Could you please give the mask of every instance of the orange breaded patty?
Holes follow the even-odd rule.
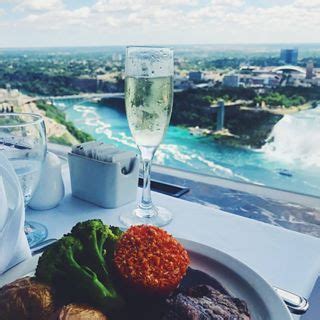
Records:
[[[190,261],[187,252],[179,242],[165,231],[157,227],[145,225],[133,226],[124,233],[117,244],[114,261],[116,269],[126,284],[145,293],[165,295],[173,291],[179,284],[185,274]]]

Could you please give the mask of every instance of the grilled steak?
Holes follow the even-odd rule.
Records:
[[[188,289],[184,292],[177,292],[167,300],[168,310],[162,319],[163,320],[249,320],[251,319],[245,302],[239,299],[230,296],[219,291],[208,285],[198,285]]]

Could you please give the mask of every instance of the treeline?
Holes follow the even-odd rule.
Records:
[[[200,62],[200,65],[205,69],[237,69],[243,64],[258,66],[264,67],[267,66],[279,66],[283,64],[278,57],[270,57],[263,56],[259,57],[252,57],[248,58],[246,57],[242,57],[236,58],[238,57],[228,58],[228,57],[209,60],[207,59],[202,61],[199,61],[198,66]]]
[[[196,89],[191,89],[184,91],[175,93],[174,98],[174,103],[171,122],[173,124],[189,126],[196,125],[200,125],[203,127],[208,127],[212,125],[212,121],[208,117],[204,107],[206,107],[217,102],[218,100],[222,99],[226,101],[247,100],[253,100],[256,96],[255,91],[250,88],[228,88],[218,87],[220,88]],[[124,99],[112,98],[103,98],[101,101],[102,104],[115,109],[125,114],[125,108]]]
[[[253,101],[252,108],[254,105],[254,101],[259,97],[252,88],[211,88],[200,90],[191,90],[175,94],[174,105],[171,123],[178,125],[197,126],[214,130],[216,129],[216,115],[211,113],[207,107],[220,99],[231,101],[240,100]],[[254,148],[259,148],[264,144],[274,125],[280,120],[281,116],[265,111],[256,112],[255,108],[242,110],[238,107],[229,107],[225,109],[225,127],[233,136],[214,135],[214,140],[231,145],[240,146],[250,146]]]
[[[248,65],[261,67],[276,66],[280,66],[285,63],[281,60],[279,56],[252,56],[246,57],[243,56],[239,57],[232,57],[210,58],[192,58],[188,61],[184,63],[183,67],[189,70],[212,70],[239,69],[243,65]],[[308,61],[312,60],[315,66],[320,66],[320,57],[314,56],[300,59],[297,64],[297,65],[305,68]]]
[[[255,97],[254,102],[259,104],[259,105],[264,102],[267,105],[271,107],[275,107],[282,106],[288,108],[288,107],[297,106],[301,105],[306,103],[306,99],[302,96],[301,96],[294,94],[293,96],[289,97],[287,95],[279,93],[280,92],[273,92],[263,95],[259,95]]]
[[[78,141],[82,143],[87,141],[91,141],[95,139],[89,134],[75,127],[73,123],[69,121],[66,120],[65,113],[59,110],[54,106],[46,103],[43,101],[38,101],[37,103],[37,107],[42,110],[45,111],[45,115],[48,117],[65,126],[69,133],[73,135]],[[51,141],[54,142],[65,144],[63,138],[62,138],[57,137],[53,138],[60,141]]]
[[[288,107],[297,106],[313,101],[315,104],[320,98],[320,92],[319,87],[293,87],[288,86],[284,87],[279,87],[271,89],[263,94],[257,94],[255,98],[253,102],[261,104],[263,100],[269,107],[275,107],[282,106],[288,108]]]
[[[247,102],[247,106],[255,108],[257,103],[261,104],[263,100],[269,107],[287,107],[298,106],[310,101],[320,100],[320,90],[315,87],[308,88],[294,87],[281,87],[269,89],[263,93],[259,93],[251,88],[228,88],[219,86],[211,88],[199,89],[191,89],[184,91],[175,93],[174,100],[174,105],[172,114],[171,123],[177,125],[193,126],[197,125],[201,127],[213,128],[214,124],[212,120],[208,115],[208,111],[206,107],[216,103],[221,99],[227,102],[231,102],[239,100],[243,100]],[[107,98],[100,102],[105,105],[116,109],[125,114],[125,107],[123,99]]]
[[[104,82],[99,84],[95,78],[78,78],[73,76],[63,75],[53,75],[44,73],[29,71],[23,69],[11,71],[3,70],[0,67],[0,87],[5,87],[7,83],[10,83],[11,87],[31,94],[46,96],[56,96],[77,94],[85,92],[85,93],[100,92],[117,92],[123,90],[123,82],[121,79],[116,83],[110,83]]]
[[[281,94],[287,95],[285,96],[289,97],[293,97],[294,95],[298,96],[302,96],[306,101],[319,100],[320,100],[320,89],[318,86],[308,87],[299,87],[288,86],[284,87],[279,87],[273,90]]]
[[[252,101],[257,97],[253,88],[236,88],[216,87],[211,88],[201,89],[192,89],[181,92],[175,93],[174,100],[174,104],[171,123],[179,125],[193,126],[197,125],[203,127],[212,128],[214,124],[211,118],[208,117],[208,113],[205,107],[215,104],[219,100],[223,100],[228,102],[232,101],[241,100]]]
[[[76,94],[80,93],[80,89],[72,84],[72,80],[73,78],[65,76],[59,76],[49,75],[44,73],[32,72],[25,70],[22,69],[11,72],[0,72],[0,87],[5,87],[6,83],[10,83],[11,87],[32,94],[48,96],[51,95],[63,95]]]

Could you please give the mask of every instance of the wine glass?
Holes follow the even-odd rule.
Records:
[[[22,190],[25,206],[29,203],[38,184],[40,177],[43,162],[45,158],[46,150],[46,137],[44,120],[40,115],[25,113],[5,113],[0,115],[0,152],[4,153],[12,165],[19,179]],[[25,223],[25,230],[30,247],[35,245],[43,240],[47,237],[47,229],[42,225],[38,223],[29,221]]]
[[[142,198],[136,209],[132,212],[123,213],[120,217],[121,222],[127,226],[133,225],[144,224],[159,226],[163,226],[169,223],[172,219],[172,215],[170,211],[164,208],[154,206],[151,198],[150,185],[150,176],[152,160],[156,151],[164,136],[168,127],[172,111],[173,99],[173,76],[174,72],[173,59],[173,52],[170,48],[152,47],[133,47],[127,47],[126,53],[125,72],[125,101],[127,117],[131,132],[139,150],[141,159],[143,166],[143,181]]]

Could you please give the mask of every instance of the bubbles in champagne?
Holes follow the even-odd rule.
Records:
[[[164,135],[170,120],[173,100],[173,81],[172,77],[144,78],[126,77],[126,110],[130,129],[137,145],[142,146],[155,147],[159,145]]]

